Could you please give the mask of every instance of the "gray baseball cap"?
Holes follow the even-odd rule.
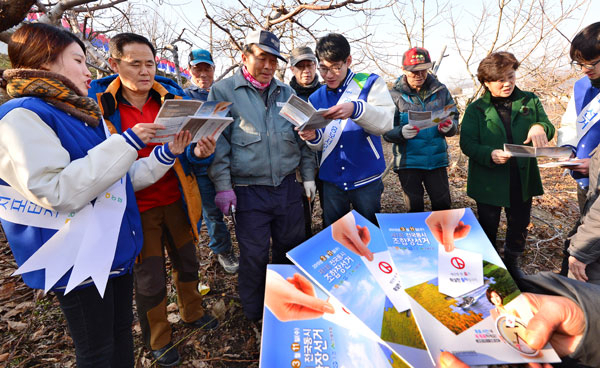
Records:
[[[290,62],[291,66],[294,66],[300,62],[306,60],[312,61],[316,63],[317,61],[316,57],[314,53],[310,47],[304,46],[299,47],[295,48],[291,51],[290,58]]]
[[[247,45],[254,44],[258,47],[264,51],[269,53],[286,62],[288,61],[280,54],[280,42],[276,35],[271,32],[263,30],[258,30],[256,31],[250,31],[247,35],[245,39],[245,44]]]

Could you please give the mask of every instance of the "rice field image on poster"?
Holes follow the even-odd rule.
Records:
[[[454,209],[444,211],[398,214],[376,214],[379,224],[394,263],[401,271],[401,281],[410,302],[415,318],[433,362],[437,362],[442,351],[449,351],[469,365],[503,364],[537,362],[556,362],[560,360],[549,344],[539,351],[532,351],[522,339],[522,330],[533,315],[525,297],[521,295],[516,285],[470,209]]]
[[[342,305],[359,319],[391,348],[401,356],[410,364],[416,367],[433,367],[413,316],[409,311],[409,303],[400,283],[400,278],[379,229],[359,214],[352,211],[339,220],[310,239],[288,252],[288,257],[313,281],[329,294],[339,300]]]
[[[265,304],[261,342],[260,368],[285,367],[328,367],[349,368],[359,366],[369,368],[404,368],[409,366],[358,319],[343,308],[339,302],[325,293],[305,277],[300,269],[292,265],[268,265],[265,295]]]

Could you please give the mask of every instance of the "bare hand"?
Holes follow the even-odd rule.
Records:
[[[350,118],[354,110],[354,104],[351,102],[347,102],[330,107],[328,112],[322,115],[324,118],[331,119],[345,119]]]
[[[149,143],[150,140],[156,135],[157,131],[165,129],[163,125],[151,123],[139,123],[131,128],[138,138],[145,144]]]
[[[436,240],[443,245],[446,252],[450,252],[454,250],[454,241],[465,238],[470,231],[471,227],[470,225],[466,225],[460,220],[463,216],[465,211],[464,209],[452,209],[450,210],[434,211],[429,215],[425,221]]]
[[[528,323],[524,339],[530,347],[537,350],[542,349],[549,341],[559,356],[565,356],[574,352],[582,340],[586,325],[586,318],[581,308],[574,302],[566,297],[527,293],[523,293],[529,304],[534,315]],[[468,366],[450,353],[442,352],[440,356],[440,367],[447,368],[467,368]],[[551,368],[549,364],[530,363],[529,367],[538,367]]]
[[[587,176],[589,175],[589,168],[590,160],[589,158],[585,158],[583,159],[579,159],[571,161],[581,163],[577,166],[571,167],[571,170],[575,171]]]
[[[315,130],[314,129],[310,130],[309,129],[300,131],[298,128],[295,128],[295,129],[300,137],[302,139],[306,141],[307,140],[312,140],[316,139],[317,135]]]
[[[297,273],[286,280],[278,273],[272,270],[267,270],[266,283],[269,292],[265,294],[265,304],[269,309],[280,321],[301,320],[313,319],[321,317],[325,313],[335,313],[334,308],[330,303],[317,297],[313,286],[305,277]]]
[[[184,152],[185,148],[190,144],[192,138],[189,131],[182,131],[176,134],[173,141],[168,143],[168,147],[170,152],[177,156]]]
[[[370,241],[370,234],[368,228],[356,225],[353,213],[349,213],[331,225],[332,238],[349,250],[360,256],[364,256],[370,261],[374,260],[373,253],[368,248],[368,244]]]
[[[507,162],[510,158],[511,157],[510,153],[504,151],[499,149],[498,149],[491,151],[491,157],[493,162],[497,164],[503,164]]]
[[[573,256],[569,256],[568,260],[569,264],[569,277],[580,281],[587,282],[588,278],[585,270],[587,265],[584,263],[578,260]]]
[[[216,142],[213,136],[208,136],[206,137],[202,137],[197,143],[194,149],[194,155],[199,158],[205,158],[209,156],[214,153],[216,146]]]
[[[529,129],[528,133],[527,138],[522,144],[527,144],[532,142],[534,147],[543,147],[548,145],[548,141],[546,133],[543,127],[539,124],[535,124]]]

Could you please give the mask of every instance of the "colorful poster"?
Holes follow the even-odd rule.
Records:
[[[329,296],[308,280],[298,268],[292,265],[268,265],[266,284],[260,362],[260,368],[284,367],[329,368],[337,367],[394,368],[409,367],[406,363],[363,324],[360,320],[343,308],[340,302]]]
[[[391,348],[412,365],[416,367],[432,366],[416,324],[409,307],[408,299],[400,283],[400,277],[392,260],[380,230],[374,225],[356,212],[352,211],[336,222],[289,252],[288,256],[310,279],[342,304],[345,308],[359,319]]]
[[[478,365],[539,362],[556,362],[561,361],[549,344],[540,351],[533,351],[522,339],[523,331],[532,315],[526,298],[522,295],[470,209],[466,208],[422,213],[388,214],[378,214],[377,218],[394,263],[400,270],[401,282],[408,296],[413,313],[433,362],[437,362],[442,351],[449,351],[469,365]]]

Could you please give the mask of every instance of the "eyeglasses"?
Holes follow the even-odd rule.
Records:
[[[311,69],[314,67],[315,63],[314,62],[310,62],[308,63],[299,63],[294,66],[296,69],[300,70]],[[320,67],[319,70],[321,70]],[[329,70],[328,68],[327,71]]]
[[[590,64],[583,64],[576,61],[572,61],[571,64],[572,67],[577,70],[581,70],[584,68],[588,70],[591,70],[595,68],[598,63],[600,63],[600,59],[598,59],[598,60]]]
[[[335,66],[329,67],[319,66],[318,70],[323,76],[327,75],[330,71],[334,74],[339,74],[343,67],[343,66],[346,62],[345,61],[343,62],[339,66]]]

